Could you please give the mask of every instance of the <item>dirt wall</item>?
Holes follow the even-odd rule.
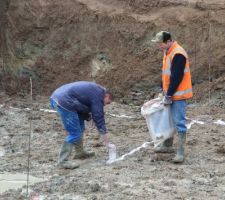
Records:
[[[112,88],[118,98],[125,96],[140,93],[143,98],[154,96],[160,81],[160,74],[162,55],[149,41],[159,30],[168,30],[174,35],[174,39],[179,41],[187,50],[190,58],[193,82],[196,94],[196,99],[200,99],[204,96],[197,91],[202,91],[206,94],[209,87],[214,88],[219,79],[225,75],[224,61],[225,55],[224,28],[225,21],[223,1],[216,1],[212,3],[205,1],[151,1],[135,0],[131,1],[121,0],[114,1],[106,0],[93,1],[87,0],[68,1],[64,2],[58,0],[50,1],[22,1],[11,0],[7,13],[8,25],[11,41],[15,46],[15,50],[22,60],[17,75],[21,77],[33,77],[34,94],[48,95],[58,86],[64,83],[79,80],[93,80]],[[29,90],[29,85],[23,84],[23,91]],[[14,88],[12,86],[10,90],[19,91],[21,86]],[[224,87],[218,91],[224,93]],[[4,88],[8,88],[7,84],[3,84]]]

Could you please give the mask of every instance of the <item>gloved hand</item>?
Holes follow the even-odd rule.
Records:
[[[172,104],[172,97],[170,96],[165,95],[162,100],[162,102],[164,105],[168,105]]]
[[[83,120],[90,121],[92,118],[91,113],[79,113],[79,115]]]
[[[160,92],[157,97],[158,98],[161,100],[162,100],[164,95],[163,92]]]

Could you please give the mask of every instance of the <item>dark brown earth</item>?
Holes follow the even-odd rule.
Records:
[[[225,1],[193,0],[168,0],[68,0],[64,1],[56,0],[0,0],[0,138],[0,156],[2,148],[5,153],[0,158],[0,173],[27,173],[28,138],[31,131],[31,162],[30,175],[46,179],[46,181],[30,186],[30,194],[26,197],[26,188],[15,190],[9,190],[0,195],[1,200],[31,199],[35,196],[41,199],[86,200],[123,200],[134,199],[138,200],[147,199],[172,200],[176,199],[195,200],[209,199],[213,200],[224,199],[225,193],[225,181],[224,164],[225,160],[224,125],[214,123],[218,120],[225,122],[225,15]],[[74,170],[60,170],[55,166],[59,149],[64,137],[64,133],[59,120],[55,113],[43,112],[43,108],[49,109],[48,100],[50,94],[57,87],[65,83],[80,80],[88,80],[95,81],[112,89],[115,94],[116,102],[106,108],[106,117],[111,139],[117,146],[119,155],[123,155],[140,146],[147,141],[151,141],[144,118],[140,114],[140,106],[147,100],[151,99],[158,93],[160,81],[160,73],[162,62],[162,53],[155,48],[149,41],[160,30],[169,30],[179,42],[187,51],[190,59],[194,93],[194,97],[189,103],[188,111],[189,123],[193,120],[202,121],[206,124],[195,123],[189,131],[186,147],[186,161],[181,165],[175,165],[170,162],[172,154],[154,155],[152,146],[137,152],[123,161],[110,165],[104,164],[108,157],[105,147],[101,146],[96,130],[87,126],[85,141],[86,146],[96,152],[96,158],[83,161],[79,161],[81,168]],[[32,83],[32,102],[30,98],[31,81]],[[134,118],[119,117],[124,114]]]
[[[64,83],[80,80],[91,80],[96,81],[112,89],[118,98],[132,96],[134,101],[151,97],[157,92],[157,88],[160,82],[161,52],[157,51],[149,41],[159,30],[169,30],[180,43],[185,47],[189,54],[196,100],[207,98],[209,88],[212,88],[212,95],[218,94],[224,97],[225,57],[224,44],[225,30],[225,22],[224,1],[192,1],[138,0],[68,0],[64,2],[57,0],[38,1],[34,0],[28,2],[24,0],[18,1],[12,0],[7,4],[7,0],[1,0],[3,6],[5,1],[5,13],[1,10],[1,24],[5,26],[1,31],[1,51],[2,58],[1,87],[11,94],[18,94],[24,97],[29,89],[29,77],[33,78],[34,95],[48,95],[58,86]],[[13,71],[21,80],[11,79],[4,73]],[[8,54],[8,60],[2,55]],[[124,102],[129,103],[126,97]]]

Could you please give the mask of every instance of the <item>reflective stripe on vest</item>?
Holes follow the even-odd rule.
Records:
[[[174,96],[180,95],[184,95],[189,93],[192,92],[192,89],[188,89],[184,91],[178,91],[174,93]]]
[[[162,70],[162,74],[167,75],[171,75],[171,67],[169,67],[165,70]],[[190,68],[188,67],[187,66],[184,70],[184,73],[190,72]]]

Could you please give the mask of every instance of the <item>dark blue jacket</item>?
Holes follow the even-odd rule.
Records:
[[[52,99],[55,100],[58,105],[65,109],[69,111],[81,113],[87,113],[91,112],[93,120],[100,133],[104,134],[107,132],[105,123],[104,114],[104,104],[105,88],[93,82],[81,81],[77,81],[79,82],[75,82],[64,85],[55,90],[51,96]]]

